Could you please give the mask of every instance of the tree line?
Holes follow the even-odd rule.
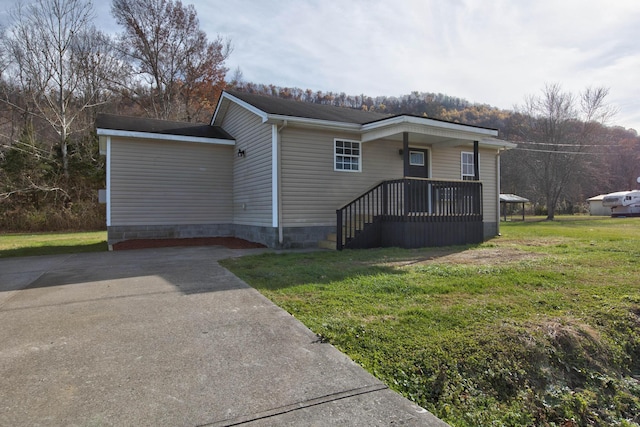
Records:
[[[589,88],[579,94],[568,93],[558,84],[547,85],[538,93],[525,98],[522,106],[510,111],[443,94],[416,91],[399,97],[352,95],[245,82],[239,68],[229,75],[225,62],[233,50],[231,41],[218,35],[212,40],[201,30],[195,7],[175,0],[112,0],[111,12],[121,31],[111,36],[96,28],[94,9],[88,0],[39,0],[10,10],[12,24],[0,33],[0,230],[92,229],[105,227],[104,207],[97,203],[97,189],[104,188],[105,171],[104,158],[100,156],[93,123],[98,112],[207,123],[224,88],[302,101],[393,114],[403,113],[499,129],[501,138],[518,143],[518,148],[502,153],[502,191],[521,195],[533,201],[538,210],[553,218],[556,212],[570,213],[583,208],[585,199],[596,194],[633,188],[640,173],[640,141],[636,131],[607,125],[614,111],[606,102],[607,88]]]

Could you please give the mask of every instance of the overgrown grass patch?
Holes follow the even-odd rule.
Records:
[[[224,261],[224,265],[303,322],[320,337],[339,348],[388,385],[455,426],[500,425],[637,425],[640,421],[640,265],[640,219],[585,219],[502,224],[502,236],[478,246],[414,250],[382,249],[334,252],[267,254]]]
[[[88,252],[98,252],[107,250],[106,231],[90,232],[54,233],[10,234],[0,234],[0,258],[20,256],[49,255],[71,253]]]

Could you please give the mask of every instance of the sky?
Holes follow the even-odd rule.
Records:
[[[239,66],[245,81],[282,86],[368,96],[400,96],[414,91],[441,93],[505,109],[524,105],[526,96],[539,95],[546,84],[560,84],[564,90],[576,94],[588,87],[606,87],[610,89],[608,102],[619,111],[609,124],[640,130],[640,0],[371,0],[182,0],[195,5],[202,28],[212,40],[218,35],[231,39],[234,49],[226,63],[231,73]],[[110,13],[110,1],[95,0],[96,25],[104,31],[114,33],[119,30]],[[0,11],[16,4],[11,0],[0,0]],[[6,22],[6,12],[0,20]]]

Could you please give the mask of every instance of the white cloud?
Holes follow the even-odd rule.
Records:
[[[398,96],[412,91],[439,92],[505,108],[523,103],[525,95],[538,93],[545,83],[559,83],[566,89],[577,93],[589,85],[610,87],[610,102],[618,105],[620,111],[615,123],[640,130],[640,92],[637,81],[640,70],[640,3],[635,0],[618,0],[606,3],[598,0],[390,0],[194,0],[203,29],[213,38],[218,34],[232,39],[235,49],[228,61],[230,70],[240,66],[246,80],[262,83],[355,94]],[[99,25],[115,32],[116,26],[109,14],[110,2],[96,3]],[[14,5],[10,0],[0,0],[1,4]]]

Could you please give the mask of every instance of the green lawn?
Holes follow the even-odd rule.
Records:
[[[514,425],[639,425],[640,416],[640,219],[564,219],[552,222],[514,222],[501,225],[502,236],[477,246],[418,250],[380,249],[357,251],[269,254],[225,260],[223,264],[312,329],[321,339],[330,342],[391,387],[455,426]]]
[[[15,234],[0,234],[0,258],[22,256],[45,255],[63,254],[70,253],[107,251],[106,231],[98,231],[96,232],[49,233]]]

